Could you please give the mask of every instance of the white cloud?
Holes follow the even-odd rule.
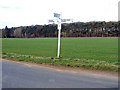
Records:
[[[0,26],[1,29],[7,25],[9,26],[7,27],[17,26],[37,24],[43,24],[47,23],[47,20],[53,18],[53,12],[62,12],[62,17],[65,18],[72,18],[78,21],[91,21],[95,20],[100,21],[117,21],[118,19],[118,1],[120,0],[0,0],[0,13],[1,11],[0,18],[0,23],[2,23]]]

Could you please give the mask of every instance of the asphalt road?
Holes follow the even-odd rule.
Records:
[[[74,73],[70,71],[64,71],[52,69],[38,66],[34,65],[30,65],[26,64],[18,63],[11,61],[3,60],[2,71],[2,88],[117,88],[118,86],[118,80],[115,78],[103,76],[99,76],[95,75],[82,73],[78,72]]]

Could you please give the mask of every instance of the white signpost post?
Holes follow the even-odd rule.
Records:
[[[58,27],[58,45],[57,58],[61,57],[60,56],[60,38],[61,34],[60,36],[61,32],[61,23],[63,23],[69,21],[74,21],[71,19],[61,19],[61,14],[55,13],[54,12],[54,17],[58,19],[56,20],[50,20],[47,22],[52,23],[50,22],[55,23],[56,21],[58,25],[57,29]]]

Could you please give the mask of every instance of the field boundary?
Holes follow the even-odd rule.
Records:
[[[111,63],[106,61],[94,60],[81,59],[77,58],[76,59],[66,58],[62,58],[46,57],[40,57],[31,55],[27,55],[12,53],[2,53],[2,58],[5,59],[13,60],[18,61],[30,62],[33,63],[44,64],[55,65],[53,66],[58,65],[58,66],[61,65],[59,66],[71,67],[76,68],[74,67],[81,68],[89,69],[93,70],[91,69],[98,70],[104,70],[113,71],[117,72],[118,70],[119,63],[117,62],[113,62],[115,63],[111,62]]]
[[[107,76],[107,78],[109,74],[109,78],[110,77],[114,78],[115,76],[115,78],[118,77],[118,72],[116,71],[104,70],[100,70],[90,69],[79,67],[81,68],[77,67],[70,67],[61,65],[57,65],[46,63],[40,64],[32,62],[19,61],[15,60],[6,59],[2,59],[2,60],[14,62],[19,63],[25,65],[29,66],[27,67],[38,66],[39,67],[52,69],[58,71],[62,71],[74,73],[82,73],[91,74],[97,76],[95,75],[100,76]]]

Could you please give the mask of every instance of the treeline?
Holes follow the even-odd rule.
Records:
[[[62,24],[61,35],[63,37],[119,37],[120,35],[120,30],[119,32],[120,25],[119,25],[120,23],[118,22],[85,22],[87,23],[81,22],[75,22],[77,23],[72,23],[66,24],[68,23]],[[57,27],[57,25],[55,24],[51,24],[47,25],[43,25],[27,26],[16,27],[8,28],[6,25],[5,29],[1,29],[2,31],[2,37],[5,38],[27,38],[44,37],[57,37],[58,32]]]

